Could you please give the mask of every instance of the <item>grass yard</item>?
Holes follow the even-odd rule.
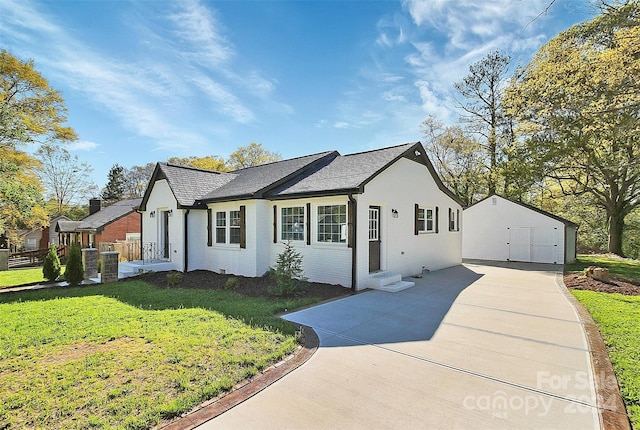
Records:
[[[278,313],[313,303],[313,299],[280,299],[248,297],[229,291],[159,288],[138,280],[112,284],[0,294],[0,428],[149,428],[164,419],[179,415],[205,400],[216,396],[294,351],[296,347],[295,326],[274,316]]]
[[[624,259],[616,256],[602,255],[579,255],[576,262],[565,266],[565,272],[580,272],[585,268],[591,266],[596,266],[609,269],[610,274],[627,278],[636,279],[640,279],[640,260]]]
[[[6,271],[0,271],[0,289],[24,284],[28,284],[45,281],[43,274],[42,267],[36,267],[38,268],[18,269],[13,269]],[[62,266],[62,273],[64,273],[65,266]]]
[[[628,414],[635,429],[640,429],[640,367],[637,363],[640,363],[640,296],[628,296],[616,294],[574,290],[572,292],[593,317],[601,332],[614,368],[627,409]]]
[[[640,365],[640,300],[640,296],[633,296],[593,291],[574,290],[571,291],[589,312],[598,326],[603,338],[613,365],[614,371],[618,380],[623,398],[634,429],[640,429]],[[640,280],[640,261],[600,255],[579,255],[576,264],[565,266],[565,272],[580,271],[590,265],[608,268],[611,274],[633,280]]]

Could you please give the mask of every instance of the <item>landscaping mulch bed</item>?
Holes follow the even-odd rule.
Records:
[[[611,281],[605,282],[590,278],[581,273],[570,273],[564,275],[563,279],[565,284],[569,289],[586,290],[609,293],[617,293],[625,295],[640,295],[640,285],[638,285],[638,281],[619,277],[611,277]]]
[[[224,275],[209,271],[200,270],[183,273],[182,281],[176,284],[174,288],[184,288],[224,290],[228,280],[231,278],[236,278],[238,282],[238,286],[234,291],[245,296],[256,297],[269,297],[269,287],[275,286],[275,280],[268,276],[259,277],[253,278],[226,274]],[[301,289],[300,293],[295,295],[296,298],[320,298],[322,301],[355,294],[350,289],[339,285],[335,285],[319,283],[307,282]],[[170,288],[168,274],[177,272],[157,272],[140,275],[136,278],[162,288]]]

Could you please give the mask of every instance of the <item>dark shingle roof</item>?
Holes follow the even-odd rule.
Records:
[[[311,174],[300,178],[298,181],[286,184],[270,194],[274,196],[282,196],[298,194],[308,194],[348,190],[356,190],[370,180],[388,165],[396,160],[416,145],[416,142],[402,145],[359,153],[336,157],[330,163]]]
[[[189,207],[194,205],[195,201],[202,197],[213,190],[218,189],[232,180],[237,176],[231,173],[223,173],[164,163],[158,163],[177,201],[180,206]]]
[[[119,201],[114,203],[111,205],[101,209],[101,210],[84,218],[75,226],[75,230],[97,230],[110,223],[136,210],[140,205],[142,198],[134,198]],[[58,225],[60,226],[60,221]]]
[[[65,219],[60,219],[62,220],[58,220],[56,224],[55,231],[61,233],[71,233],[75,232],[77,227],[81,222],[82,221],[76,221]]]
[[[220,188],[214,189],[207,194],[200,198],[203,202],[247,197],[254,198],[261,198],[265,192],[279,185],[284,181],[290,180],[292,176],[296,176],[307,169],[313,169],[316,165],[325,163],[339,155],[334,151],[320,153],[276,162],[242,169],[229,173],[235,177]]]

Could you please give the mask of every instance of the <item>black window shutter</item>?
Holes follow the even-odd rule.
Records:
[[[419,216],[418,211],[419,213],[419,205],[416,203],[414,206],[414,235],[418,235],[419,233],[419,225],[418,227],[419,222],[418,218]]]
[[[456,231],[459,231],[460,229],[460,211],[458,208],[456,211]]]
[[[435,232],[438,233],[439,233],[439,207],[436,206],[435,211]]]
[[[450,207],[448,210],[448,221],[447,219],[448,225],[448,229],[449,231],[453,231],[451,220],[452,220],[452,210]]]
[[[273,205],[273,243],[278,243],[277,230],[277,205]]]
[[[307,202],[306,207],[306,237],[306,243],[307,245],[311,245],[311,204]]]
[[[245,250],[246,246],[246,206],[241,204],[240,209],[240,248]]]
[[[207,246],[211,247],[212,245],[212,232],[212,209],[207,209]]]

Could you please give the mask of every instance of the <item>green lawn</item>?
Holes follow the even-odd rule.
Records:
[[[0,288],[39,282],[44,282],[45,280],[43,276],[42,267],[36,267],[38,268],[18,269],[13,269],[6,271],[0,271]],[[64,265],[61,272],[64,273]]]
[[[635,429],[640,429],[640,367],[638,363],[640,363],[640,296],[625,296],[618,294],[601,293],[589,291],[573,290],[572,292],[582,304],[589,311],[599,328],[607,347],[626,407],[630,418]]]
[[[565,272],[574,272],[581,271],[585,268],[591,266],[595,266],[607,268],[612,275],[635,279],[640,279],[640,260],[625,259],[614,256],[602,255],[579,255],[576,262],[569,265],[565,265]]]
[[[627,296],[616,294],[577,290],[572,290],[573,294],[589,312],[598,326],[603,338],[613,365],[630,418],[635,429],[640,429],[640,365],[640,302],[640,296]],[[580,271],[589,266],[596,266],[608,268],[611,274],[633,279],[640,279],[640,261],[600,255],[579,255],[576,264],[565,266],[565,272]]]
[[[296,347],[295,326],[274,316],[280,312],[311,304],[313,299],[297,300],[250,298],[228,291],[156,288],[140,280],[103,285],[0,294],[0,428],[149,428],[162,420],[189,410],[194,406],[227,390],[293,351]]]

